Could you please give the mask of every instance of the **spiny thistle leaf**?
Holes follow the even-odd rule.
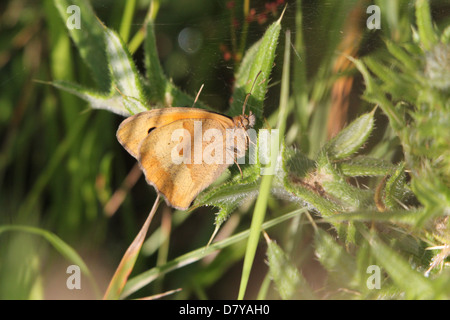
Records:
[[[143,90],[141,79],[133,60],[125,45],[116,32],[105,27],[104,34],[106,45],[106,50],[110,72],[113,81],[113,85],[117,86],[118,92],[126,97],[130,97],[127,103],[131,112],[133,112],[129,114],[133,114],[149,110],[147,109],[144,104],[146,100]]]
[[[96,109],[104,109],[123,116],[126,116],[130,114],[130,110],[128,110],[126,106],[123,102],[123,97],[117,94],[105,94],[93,91],[87,88],[85,88],[75,83],[70,82],[61,80],[57,80],[50,83],[55,87],[68,92],[75,95],[88,102],[91,108]]]
[[[351,255],[346,252],[344,248],[337,243],[329,234],[319,228],[315,234],[314,242],[315,252],[317,257],[320,262],[328,271],[329,278],[328,280],[338,287],[342,286],[346,288],[351,288],[356,285],[355,280],[356,261]]]
[[[236,208],[244,202],[254,199],[258,196],[259,184],[257,181],[252,181],[247,183],[239,183],[233,182],[225,184],[201,194],[196,200],[192,208],[193,209],[199,206],[213,206],[219,208],[220,210],[216,215],[215,224],[220,226]]]
[[[436,286],[432,284],[432,282],[423,275],[412,269],[411,265],[395,251],[385,244],[374,234],[365,234],[366,239],[369,241],[373,254],[376,258],[377,264],[383,268],[397,285],[404,290],[407,295],[407,298],[414,299],[426,299],[429,297],[436,297]]]
[[[332,199],[326,195],[321,194],[322,192],[321,186],[322,178],[317,175],[316,170],[316,163],[309,159],[298,150],[291,148],[284,148],[282,158],[283,172],[284,170],[283,188],[286,194],[291,197],[290,201],[296,201],[315,209],[325,216],[330,216],[338,212],[343,210],[343,208],[337,199]]]
[[[268,259],[269,271],[270,275],[276,286],[281,298],[286,300],[291,299],[297,299],[301,298],[306,299],[314,299],[315,297],[312,290],[302,275],[293,263],[289,259],[286,253],[273,241],[265,234],[267,245],[267,250],[266,254]]]
[[[332,139],[323,147],[322,151],[326,156],[332,160],[345,158],[357,152],[362,145],[366,142],[374,127],[374,109],[372,112],[362,115],[341,131],[337,136]]]
[[[423,210],[393,210],[381,212],[374,210],[367,209],[369,210],[358,210],[351,212],[347,212],[324,218],[328,221],[336,223],[342,221],[377,222],[381,222],[400,223],[406,225],[414,226],[417,222],[418,218],[423,214]]]
[[[396,209],[400,208],[405,194],[406,193],[405,186],[405,182],[406,178],[404,170],[404,164],[398,167],[389,178],[386,182],[386,185],[384,191],[384,202],[387,208],[392,209]]]
[[[236,80],[232,99],[232,103],[228,114],[232,116],[238,115],[242,113],[242,106],[246,96],[250,92],[254,82],[256,82],[248,102],[247,109],[247,113],[250,109],[256,116],[257,120],[255,127],[256,130],[262,126],[263,104],[275,56],[279,35],[281,28],[281,18],[269,26],[261,40],[256,43],[246,52],[239,70],[236,76]],[[258,80],[256,76],[260,73]]]
[[[340,162],[336,162],[335,164],[344,175],[350,177],[375,176],[383,176],[387,174],[391,170],[395,168],[395,166],[387,161],[380,159],[372,158],[365,156],[361,155],[351,159]]]
[[[98,85],[101,92],[110,92],[111,84],[111,80],[109,76],[107,59],[106,54],[106,45],[104,35],[104,28],[101,23],[97,18],[89,2],[85,0],[54,0],[55,5],[59,11],[64,23],[67,24],[72,14],[67,9],[74,5],[78,7],[82,18],[80,29],[74,28],[68,28],[71,37],[77,47],[82,58],[85,63],[89,68],[92,73],[94,79]]]

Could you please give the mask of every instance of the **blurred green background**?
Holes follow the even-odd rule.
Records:
[[[115,131],[123,118],[103,110],[91,110],[85,101],[42,82],[68,80],[95,88],[89,71],[83,63],[53,2],[49,0],[41,1],[13,0],[0,2],[0,225],[12,224],[34,226],[56,235],[77,251],[89,267],[96,285],[86,277],[82,277],[82,290],[68,290],[66,286],[67,268],[71,263],[40,236],[19,230],[0,233],[0,299],[76,299],[101,297],[121,257],[139,230],[155,199],[155,192],[141,177],[129,187],[124,185],[132,178],[135,162],[116,141]],[[408,37],[414,18],[414,1],[375,1],[382,9],[380,30],[369,30],[364,26],[368,15],[364,12],[356,14],[355,24],[349,23],[354,8],[372,3],[368,1],[349,1],[344,7],[339,0],[307,1],[250,1],[250,7],[255,15],[243,40],[243,1],[161,0],[155,26],[159,56],[165,72],[182,91],[194,96],[201,85],[205,84],[200,100],[219,111],[225,111],[228,106],[239,56],[233,56],[242,46],[246,49],[261,37],[268,25],[277,19],[286,4],[279,50],[265,104],[265,115],[271,125],[276,123],[272,116],[278,107],[285,30],[291,29],[293,42],[303,37],[306,56],[299,56],[297,47],[293,46],[291,74],[294,79],[301,65],[308,81],[314,82],[315,91],[311,94],[315,110],[305,133],[298,116],[290,118],[287,140],[312,155],[334,130],[327,126],[332,98],[330,91],[337,79],[335,72],[343,53],[357,57],[377,53],[383,45],[382,37],[399,41]],[[174,298],[235,299],[238,293],[245,243],[239,243],[223,250],[214,260],[210,257],[159,278],[140,292],[138,296],[151,295],[182,287],[182,291],[175,294]],[[206,244],[214,229],[214,208],[201,208],[191,213],[172,213],[166,208],[160,208],[148,234],[168,232],[170,240],[147,242],[133,272],[137,274]],[[326,273],[316,260],[311,245],[313,229],[303,217],[299,227],[293,231],[292,225],[285,223],[271,230],[271,237],[282,243],[289,242],[296,263],[313,288],[320,289]],[[364,89],[361,76],[349,71],[354,80],[347,95],[348,109],[340,112],[341,124],[348,123],[361,112],[371,110],[373,106],[360,99]],[[96,0],[91,3],[100,20],[111,29],[121,30],[126,1]],[[256,298],[267,272],[264,244],[260,244],[246,297]],[[129,33],[128,43],[142,26],[150,4],[149,0],[136,1]],[[439,27],[449,25],[450,4],[446,1],[430,1],[433,19]],[[229,226],[233,232],[248,229],[251,220],[249,204],[231,216]],[[292,210],[292,203],[270,199],[268,213]],[[380,114],[372,144],[382,139],[387,120]],[[397,146],[382,156],[393,163],[401,159],[401,151]],[[118,190],[124,190],[125,197],[116,210],[108,206]],[[143,71],[143,50],[140,46],[133,55],[138,68]],[[272,288],[266,297],[278,299],[277,290]],[[297,7],[301,3],[304,19],[299,21]],[[291,89],[294,94],[298,88],[293,85]],[[308,142],[301,133],[309,135]]]

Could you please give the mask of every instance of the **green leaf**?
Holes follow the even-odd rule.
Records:
[[[413,226],[416,224],[419,217],[423,212],[423,209],[413,210],[393,210],[381,212],[369,209],[365,210],[358,210],[350,212],[346,212],[335,215],[329,217],[325,217],[326,220],[331,222],[346,221],[374,222],[385,222],[400,223]]]
[[[282,161],[283,169],[286,176],[291,175],[291,177],[300,178],[305,178],[308,173],[317,169],[316,161],[310,159],[298,149],[290,147],[283,148]]]
[[[194,209],[200,206],[214,206],[220,208],[220,211],[216,214],[215,225],[220,226],[237,207],[245,201],[248,201],[257,197],[259,188],[259,184],[255,180],[247,182],[240,182],[232,181],[215,188],[210,189],[203,193],[196,199],[192,209]]]
[[[61,255],[72,263],[80,267],[80,270],[87,276],[91,277],[91,274],[88,268],[82,259],[74,249],[67,244],[59,237],[55,234],[46,230],[39,228],[30,226],[20,225],[2,225],[0,228],[0,235],[5,232],[10,231],[18,231],[25,232],[41,236],[49,242]]]
[[[276,286],[281,298],[285,300],[292,299],[297,299],[301,298],[306,299],[314,299],[315,297],[312,290],[302,275],[296,267],[289,259],[286,253],[273,241],[266,235],[267,249],[266,255],[268,259],[269,271],[270,275]]]
[[[339,199],[340,203],[346,207],[346,210],[354,210],[366,207],[371,203],[373,198],[371,190],[364,190],[353,186],[347,183],[346,179],[333,179],[335,180],[325,181],[322,183],[324,190],[335,198]]]
[[[131,115],[133,115],[147,110],[147,107],[143,104],[141,100],[138,99],[131,96],[123,96],[122,103],[125,108],[129,113]]]
[[[341,246],[326,232],[320,229],[318,229],[315,234],[314,241],[315,252],[317,257],[320,262],[328,272],[329,281],[338,287],[352,288],[356,286],[356,263],[355,258],[345,251],[345,249]]]
[[[128,100],[126,106],[128,106],[132,114],[149,110],[145,105],[146,99],[143,91],[143,87],[139,74],[132,58],[126,46],[116,32],[105,27],[104,31],[106,44],[107,42],[106,51],[108,60],[108,64],[114,85],[116,85],[120,93],[126,97],[134,100]]]
[[[106,54],[106,45],[104,35],[104,28],[101,23],[97,18],[88,0],[54,0],[54,4],[58,9],[64,23],[68,22],[73,13],[71,11],[67,12],[69,7],[73,5],[78,6],[81,20],[80,29],[74,28],[68,28],[71,37],[77,47],[82,58],[91,71],[94,79],[98,85],[101,92],[109,92],[111,87],[111,81],[109,77],[108,66]]]
[[[250,92],[254,82],[256,82],[250,97],[246,109],[248,114],[249,109],[256,115],[257,121],[255,129],[262,127],[263,111],[263,103],[266,93],[271,71],[273,66],[279,35],[281,28],[281,21],[283,14],[280,19],[269,26],[262,38],[256,43],[246,52],[236,76],[236,80],[230,109],[228,113],[231,116],[242,114],[242,108],[246,95]]]
[[[284,197],[288,196],[292,200],[314,208],[324,216],[330,216],[338,212],[343,210],[342,205],[337,200],[322,196],[320,186],[316,183],[322,183],[322,177],[318,177],[316,163],[308,158],[306,156],[296,149],[290,148],[284,148],[282,156],[282,164],[284,175],[282,186]]]
[[[374,127],[374,117],[375,108],[372,112],[362,115],[345,128],[335,137],[328,142],[322,149],[326,156],[328,158],[332,160],[345,158],[357,152],[362,145],[366,142]]]
[[[450,189],[432,169],[430,164],[427,160],[422,163],[423,168],[421,168],[422,172],[418,173],[414,172],[411,184],[411,189],[424,207],[423,214],[418,217],[417,226],[422,226],[430,219],[446,215],[450,207]]]
[[[412,269],[411,265],[396,252],[384,243],[374,234],[370,234],[363,233],[366,238],[369,242],[371,247],[371,253],[375,256],[377,264],[385,270],[392,279],[405,293],[407,299],[416,299],[439,298],[440,294],[436,289],[432,282],[423,275]]]
[[[400,115],[394,107],[392,103],[385,95],[368,70],[362,61],[349,57],[348,59],[352,61],[355,65],[364,78],[364,82],[366,86],[365,97],[369,101],[378,105],[388,117],[391,125],[394,130],[398,132],[404,127],[404,121]]]
[[[415,4],[416,6],[416,15],[418,30],[420,36],[420,40],[426,50],[430,50],[433,46],[437,44],[438,40],[437,36],[433,28],[430,10],[429,2],[426,0],[417,0]]]
[[[385,41],[387,49],[392,55],[394,57],[399,61],[400,61],[405,68],[406,72],[410,71],[415,71],[419,67],[419,63],[410,56],[407,51],[397,45],[391,41],[386,40],[388,41]],[[393,77],[390,79],[398,79],[398,74],[397,77]],[[393,72],[389,72],[390,75]]]
[[[100,85],[100,93],[86,89],[78,85],[63,81],[55,81],[53,85],[78,96],[89,102],[92,108],[105,109],[126,116],[148,110],[146,106],[146,100],[141,79],[133,60],[125,44],[115,31],[110,30],[100,23],[88,2],[79,0],[70,3],[60,0],[54,0],[57,7],[65,20],[67,7],[74,4],[80,7],[81,29],[75,29],[68,28],[72,38],[76,44],[84,61],[94,73],[94,77]],[[84,33],[83,30],[90,30]]]
[[[75,95],[88,102],[91,108],[96,109],[104,109],[123,116],[129,116],[131,112],[127,107],[124,102],[124,98],[118,94],[105,94],[88,89],[75,83],[70,82],[61,80],[56,80],[56,81],[49,83],[57,88],[65,91]]]
[[[384,92],[388,92],[392,95],[392,99],[395,100],[399,99],[408,101],[412,103],[414,99],[412,98],[415,94],[414,84],[415,79],[404,74],[403,71],[408,69],[409,66],[397,63],[395,68],[391,65],[384,65],[378,57],[364,57],[364,62],[369,69],[373,72],[375,76],[382,80],[383,82],[379,87],[380,92],[374,92],[373,96],[382,96]],[[416,65],[414,67],[416,71],[420,67],[418,63],[411,62],[406,60],[408,56],[406,52],[402,48],[398,47],[391,43],[387,42],[388,49],[391,50],[407,63]]]
[[[154,25],[153,21],[148,21],[146,28],[146,36],[144,45],[145,47],[145,57],[146,75],[149,82],[149,97],[151,102],[159,101],[157,102],[165,101],[165,95],[167,84],[167,80],[165,75],[160,64],[159,59],[158,53],[156,45],[156,40],[154,30]]]
[[[336,165],[342,173],[346,176],[354,177],[361,176],[383,176],[387,174],[391,170],[395,168],[395,166],[387,161],[380,159],[373,158],[365,156],[358,156],[349,160],[341,162],[337,162]]]
[[[405,180],[406,178],[404,170],[405,169],[404,164],[398,167],[389,178],[386,182],[386,185],[384,191],[384,202],[387,208],[392,209],[400,208],[400,204],[403,199],[406,192],[405,187]]]

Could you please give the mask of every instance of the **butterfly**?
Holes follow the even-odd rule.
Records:
[[[187,210],[198,194],[214,182],[233,162],[237,164],[236,159],[244,156],[250,141],[247,130],[255,125],[255,115],[250,112],[245,116],[245,105],[250,94],[245,99],[242,115],[232,117],[203,109],[188,107],[170,107],[145,111],[126,118],[120,125],[117,131],[117,139],[121,144],[138,162],[145,175],[146,181],[156,189],[158,193],[162,194],[169,206],[182,210]]]

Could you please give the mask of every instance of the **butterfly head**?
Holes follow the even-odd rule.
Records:
[[[255,124],[255,115],[250,111],[248,115],[243,114],[235,117],[233,119],[234,122],[236,127],[238,128],[242,128],[246,130],[249,128],[253,127]]]

